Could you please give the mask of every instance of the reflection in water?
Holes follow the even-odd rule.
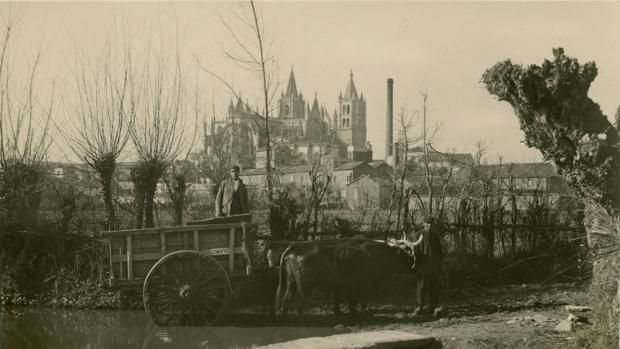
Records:
[[[330,335],[336,333],[331,327],[185,327],[159,328],[152,324],[143,311],[111,311],[93,310],[89,311],[65,309],[8,307],[0,308],[0,348],[20,349],[41,348],[58,349],[62,348],[83,349],[142,348],[146,349],[165,348],[204,348],[241,349],[307,337]]]

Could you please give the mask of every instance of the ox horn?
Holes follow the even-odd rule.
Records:
[[[417,241],[416,241],[412,243],[412,247],[413,247],[417,246],[421,244],[423,240],[423,234],[420,234],[420,236]]]
[[[411,242],[405,239],[399,240],[397,240],[398,243],[402,243],[406,245],[408,247],[412,249],[417,246],[421,244],[423,240],[423,235],[421,234],[417,241],[413,242]]]

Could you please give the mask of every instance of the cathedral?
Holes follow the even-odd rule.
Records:
[[[358,94],[351,71],[344,94],[339,94],[335,110],[331,116],[319,102],[315,93],[312,104],[306,102],[301,91],[297,87],[294,72],[291,70],[286,89],[282,91],[277,106],[277,113],[270,118],[270,136],[280,146],[285,146],[302,158],[307,157],[318,144],[328,140],[336,150],[333,155],[341,162],[361,160],[370,161],[372,157],[372,150],[367,140],[366,117],[366,101],[362,93]],[[239,97],[236,103],[230,102],[226,117],[221,120],[212,120],[209,132],[205,131],[205,146],[208,155],[213,150],[216,134],[229,133],[228,141],[235,152],[236,161],[244,168],[261,168],[265,166],[264,133],[260,131],[264,126],[264,118]],[[277,160],[275,152],[272,160]]]

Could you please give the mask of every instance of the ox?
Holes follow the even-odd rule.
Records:
[[[400,248],[372,240],[360,239],[345,239],[339,240],[308,242],[294,244],[288,247],[281,256],[280,263],[279,283],[276,295],[276,311],[279,316],[285,316],[290,304],[295,303],[298,315],[302,315],[304,304],[316,290],[321,289],[334,296],[334,313],[339,313],[340,298],[344,295],[348,302],[350,314],[355,314],[358,303],[365,312],[369,294],[375,289],[377,285],[392,274],[410,271],[414,262],[413,257]]]

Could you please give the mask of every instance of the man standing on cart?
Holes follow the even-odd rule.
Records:
[[[215,213],[216,217],[231,216],[249,213],[249,203],[247,189],[243,181],[239,178],[240,170],[239,166],[235,165],[230,168],[230,177],[221,183],[216,196],[215,205]],[[242,240],[242,249],[247,263],[246,272],[248,276],[252,273],[252,266],[251,249],[249,244],[253,237],[248,236],[248,232],[244,226]]]
[[[229,178],[222,182],[217,193],[215,203],[215,211],[216,217],[227,216],[249,213],[249,206],[247,189],[243,181],[239,178],[240,170],[239,166],[235,165],[230,168],[230,178]]]

